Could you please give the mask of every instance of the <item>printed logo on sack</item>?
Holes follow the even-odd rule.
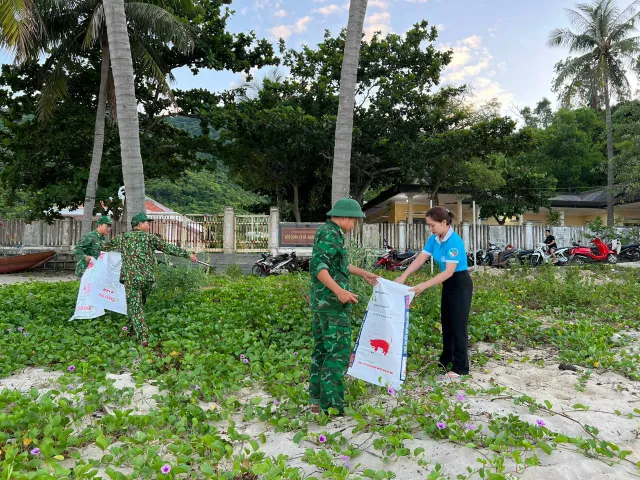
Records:
[[[450,256],[454,258],[458,256],[458,249],[454,248],[453,248],[449,250],[449,256]]]
[[[382,339],[371,339],[370,342],[371,347],[372,347],[377,354],[379,348],[382,352],[385,357],[388,353],[391,343],[392,339],[388,342]]]

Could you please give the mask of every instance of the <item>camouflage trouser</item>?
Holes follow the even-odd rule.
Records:
[[[312,404],[318,404],[325,413],[330,407],[337,409],[341,414],[344,410],[344,376],[347,370],[351,351],[351,328],[348,312],[339,313],[333,312],[313,312],[312,332],[314,340],[314,351],[312,355],[310,378],[310,400]]]
[[[152,283],[133,283],[131,284],[125,283],[127,310],[130,328],[131,326],[135,332],[138,339],[144,340],[148,339],[148,328],[145,321],[143,308],[145,304],[152,287]]]

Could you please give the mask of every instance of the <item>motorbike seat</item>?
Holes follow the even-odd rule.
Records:
[[[406,253],[397,254],[396,257],[397,260],[405,260],[414,256],[414,253],[408,252]]]

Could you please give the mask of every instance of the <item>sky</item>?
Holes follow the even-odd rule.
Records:
[[[402,34],[422,19],[438,27],[439,35],[436,46],[443,49],[451,48],[454,52],[453,61],[444,73],[443,82],[451,84],[466,84],[473,87],[477,104],[497,98],[503,105],[503,113],[517,116],[517,110],[525,106],[533,106],[545,96],[555,102],[555,97],[551,90],[554,64],[569,55],[563,48],[548,48],[547,43],[550,32],[555,28],[571,27],[565,9],[574,8],[578,0],[369,0],[364,32],[369,36],[375,31]],[[288,46],[296,48],[304,44],[312,46],[321,41],[326,28],[336,35],[347,24],[349,0],[233,0],[231,7],[235,12],[227,24],[231,32],[255,32],[259,38],[266,38],[276,44],[279,38],[284,38]],[[244,80],[243,75],[230,72],[202,71],[195,76],[186,68],[173,71],[177,82],[172,87],[179,89],[203,88],[218,91],[241,85]],[[1,52],[0,62],[8,63],[12,61],[8,52]],[[624,9],[632,0],[618,0],[619,6]]]
[[[496,98],[502,103],[504,112],[511,115],[524,106],[534,106],[543,96],[555,101],[551,88],[554,64],[568,55],[562,48],[548,48],[547,43],[550,32],[555,28],[570,26],[566,13],[566,8],[573,8],[577,0],[369,0],[365,25],[365,34],[370,35],[375,31],[401,34],[423,19],[438,27],[439,35],[436,45],[440,48],[452,48],[454,52],[453,62],[444,73],[445,83],[473,85],[478,104]],[[282,36],[289,46],[314,45],[322,40],[325,28],[335,34],[347,25],[349,0],[234,0],[231,6],[236,12],[228,24],[231,32],[255,31],[258,36],[275,42]],[[194,77],[186,68],[175,72],[177,81],[176,89],[205,88],[212,90],[223,90],[242,83],[243,76],[229,72],[204,71]],[[620,7],[626,7],[629,1],[621,0]]]

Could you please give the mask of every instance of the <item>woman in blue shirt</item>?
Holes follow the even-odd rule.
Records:
[[[420,268],[432,256],[440,268],[440,273],[427,281],[416,285],[412,290],[418,295],[428,288],[442,284],[441,311],[441,320],[443,344],[443,350],[439,360],[441,365],[446,372],[445,377],[453,379],[469,373],[468,344],[468,321],[472,300],[473,284],[468,271],[467,257],[463,241],[451,226],[452,214],[445,207],[433,207],[426,213],[426,223],[432,233],[423,250],[396,282],[404,284],[408,277]]]

